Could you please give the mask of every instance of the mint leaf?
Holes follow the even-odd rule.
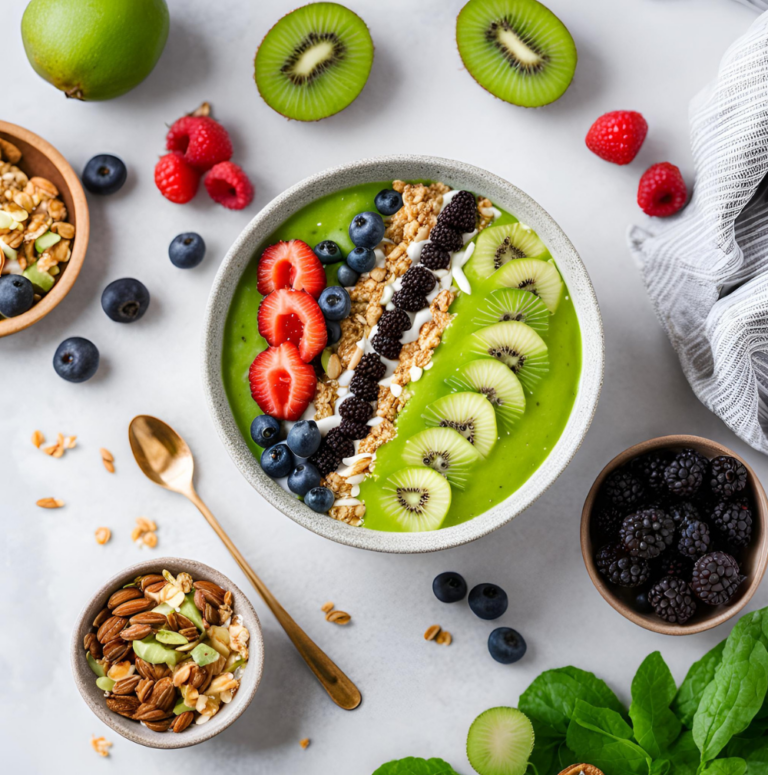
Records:
[[[660,758],[662,753],[680,734],[681,724],[669,707],[676,694],[677,688],[672,675],[658,650],[649,655],[641,664],[632,682],[632,703],[628,711],[634,727],[634,735],[639,745],[655,759]]]
[[[422,758],[410,757],[402,759],[391,761],[380,766],[372,775],[458,775],[450,765],[441,759],[433,758],[426,760]]]
[[[632,741],[633,731],[619,713],[607,708],[596,708],[581,700],[577,700],[572,720],[569,725],[566,739],[569,747],[576,755],[576,760],[590,763],[601,770],[607,775],[648,775],[651,764],[651,757],[638,745]]]
[[[703,770],[702,775],[745,775],[747,764],[742,758],[727,758],[713,761],[707,768]]]
[[[704,691],[713,678],[721,660],[726,641],[724,640],[708,652],[690,668],[672,704],[672,709],[686,728],[690,729],[693,725],[693,719]]]
[[[670,747],[666,755],[670,761],[672,775],[696,775],[700,761],[700,753],[693,738],[692,732],[688,731],[684,731],[680,737]]]

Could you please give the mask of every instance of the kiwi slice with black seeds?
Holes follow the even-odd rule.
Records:
[[[448,384],[461,390],[474,391],[484,396],[496,410],[498,420],[510,427],[525,412],[526,400],[522,386],[515,373],[505,364],[494,358],[482,358],[471,361],[458,369],[456,374],[446,380]]]
[[[493,275],[493,279],[501,286],[529,292],[540,298],[550,312],[554,314],[558,307],[562,295],[563,283],[554,262],[535,259],[520,259],[506,264]]]
[[[443,396],[427,406],[423,415],[427,425],[453,429],[470,442],[483,457],[487,457],[498,438],[496,418],[493,408],[485,398],[477,393],[466,391]]]
[[[403,454],[403,460],[409,465],[422,465],[433,469],[447,478],[452,485],[462,489],[466,484],[471,466],[483,458],[474,446],[457,431],[449,427],[435,427],[421,431],[408,439]]]
[[[471,260],[473,268],[481,277],[486,278],[510,261],[518,259],[550,257],[547,248],[534,231],[520,223],[516,223],[484,229],[480,234]]]
[[[563,95],[573,79],[577,62],[577,51],[572,36],[557,16],[536,0],[470,0],[459,13],[456,32],[459,53],[468,71],[481,86],[502,100],[525,107],[539,107],[555,101]]]
[[[491,292],[473,320],[473,323],[484,326],[499,322],[518,321],[528,325],[540,334],[547,333],[549,326],[550,313],[543,301],[533,293],[517,288],[501,288]]]
[[[528,390],[532,390],[549,369],[549,359],[547,345],[533,329],[523,323],[517,322],[503,322],[481,329],[474,333],[475,344],[474,351],[494,358],[512,371]]]
[[[341,111],[354,101],[363,89],[370,73],[374,54],[373,44],[368,28],[361,18],[345,7],[336,3],[320,2],[301,7],[279,20],[262,41],[255,58],[255,81],[261,95],[270,107],[288,118],[304,121],[319,120]]]
[[[408,532],[418,532],[435,530],[440,527],[450,507],[452,494],[451,487],[445,478],[429,467],[409,467],[396,472],[388,478],[382,488],[384,493],[382,503],[385,512]]]

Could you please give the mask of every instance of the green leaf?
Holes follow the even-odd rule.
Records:
[[[588,762],[600,769],[607,775],[648,775],[651,764],[651,758],[644,749],[632,741],[633,731],[619,713],[607,708],[596,708],[581,700],[577,700],[572,720],[569,725],[566,739],[569,747],[576,755],[577,761]]]
[[[671,768],[671,764],[669,760],[665,759],[655,759],[650,766],[650,775],[669,775]]]
[[[706,654],[690,668],[671,706],[676,715],[686,728],[691,729],[693,725],[693,719],[704,691],[713,678],[720,663],[725,645],[725,639]]]
[[[710,763],[708,767],[703,770],[702,775],[745,775],[747,764],[742,758],[726,758],[716,760]]]
[[[428,760],[414,757],[410,757],[402,759],[391,761],[380,766],[372,775],[458,775],[454,769],[446,762],[437,758],[432,758]]]
[[[188,639],[184,636],[177,632],[168,630],[161,629],[155,633],[156,640],[162,644],[171,645],[184,645],[189,643]]]
[[[215,662],[219,659],[219,652],[211,646],[201,643],[194,648],[190,653],[190,655],[197,665],[202,667]]]
[[[649,655],[641,664],[632,682],[632,703],[628,711],[634,727],[634,736],[640,746],[655,759],[659,759],[666,748],[680,735],[681,723],[669,708],[677,690],[674,678],[658,650]]]
[[[103,676],[96,679],[96,684],[102,691],[111,692],[115,684],[115,680],[111,679],[106,676]]]
[[[534,730],[534,748],[529,759],[529,763],[533,764],[538,775],[548,775],[553,769],[553,763],[557,756],[559,747],[564,741],[564,737],[546,724],[535,719],[530,719]],[[561,768],[555,771],[560,772]]]
[[[729,757],[738,757],[746,761],[747,768],[746,769],[747,775],[768,775],[768,738],[764,737],[747,739],[742,737],[735,737],[729,743],[724,752]]]
[[[670,747],[666,755],[670,761],[672,775],[696,775],[700,761],[700,753],[693,738],[692,732],[688,731],[684,731],[680,737]]]
[[[176,704],[173,709],[173,713],[178,716],[185,712],[192,711],[196,708],[187,706],[181,698]]]
[[[191,592],[185,595],[185,599],[179,608],[179,612],[193,622],[199,631],[203,632],[204,628],[201,614],[194,602],[194,594]]]
[[[101,664],[99,664],[89,651],[86,655],[86,659],[90,668],[94,674],[98,677],[104,677],[106,674]]]

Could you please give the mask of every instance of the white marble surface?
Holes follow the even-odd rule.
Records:
[[[357,0],[350,4],[369,22],[377,54],[368,87],[351,109],[318,124],[288,123],[263,104],[251,80],[253,52],[266,31],[293,2],[170,0],[173,26],[167,49],[151,78],[126,97],[102,105],[68,102],[26,66],[17,29],[24,3],[18,0],[4,9],[3,55],[20,64],[4,76],[3,117],[36,131],[59,148],[78,171],[95,152],[116,152],[129,164],[129,184],[115,197],[91,200],[92,239],[83,273],[65,304],[32,329],[0,341],[0,372],[4,385],[0,429],[0,497],[4,628],[0,720],[4,765],[32,772],[184,772],[368,774],[386,760],[407,755],[441,756],[469,774],[463,743],[471,720],[486,707],[516,703],[520,691],[542,670],[570,663],[597,672],[626,698],[634,669],[648,652],[660,648],[678,679],[702,652],[728,633],[728,627],[678,641],[647,633],[619,617],[598,596],[584,570],[578,544],[579,509],[593,478],[608,459],[635,441],[666,433],[697,433],[733,446],[766,478],[768,466],[695,400],[655,319],[624,243],[626,227],[641,216],[633,199],[639,174],[654,161],[671,160],[691,176],[686,120],[688,99],[714,75],[721,54],[755,17],[753,11],[727,0],[549,0],[573,32],[581,55],[575,83],[560,103],[540,111],[524,111],[492,99],[464,73],[452,39],[460,0]],[[491,169],[528,191],[550,211],[573,240],[591,273],[604,313],[607,344],[606,385],[592,430],[572,465],[539,502],[513,523],[475,544],[431,556],[380,556],[331,544],[303,530],[263,503],[245,483],[223,451],[203,406],[198,361],[202,309],[220,258],[248,219],[275,194],[312,172],[368,154],[416,151],[458,158]],[[158,553],[197,558],[222,569],[246,589],[246,580],[191,505],[145,481],[131,458],[125,429],[132,415],[147,412],[163,417],[183,433],[197,456],[199,490],[263,578],[304,627],[357,680],[366,700],[354,714],[339,710],[326,698],[264,606],[252,596],[266,628],[266,671],[253,705],[231,729],[199,748],[169,753],[141,749],[103,727],[81,702],[70,675],[68,647],[72,621],[92,588],[118,568],[148,556],[129,542],[135,517],[146,514],[160,524]],[[232,214],[210,203],[204,193],[184,208],[169,204],[155,191],[151,169],[163,146],[164,127],[206,98],[232,134],[236,160],[250,172],[258,192],[251,210]],[[471,584],[492,580],[506,587],[512,602],[502,621],[525,634],[530,652],[518,666],[497,666],[486,653],[485,638],[495,624],[479,621],[462,605],[444,607],[431,596],[431,579],[443,569],[459,570]],[[626,169],[604,164],[585,150],[582,139],[595,116],[618,107],[642,110],[652,129],[638,160]],[[100,309],[100,292],[109,280],[135,275],[149,286],[153,304],[144,320],[127,328],[110,322]],[[85,385],[69,385],[55,375],[50,362],[57,343],[70,334],[90,337],[101,349],[103,364],[97,377]],[[204,235],[210,249],[203,265],[190,273],[174,269],[166,255],[173,235],[192,228]],[[36,427],[50,437],[58,431],[79,435],[78,448],[59,461],[40,454],[28,441]],[[344,629],[326,624],[318,608],[328,598],[353,615],[353,623]],[[437,621],[455,635],[450,649],[423,642],[422,631]],[[110,761],[102,761],[89,749],[90,734],[104,734],[115,743]],[[101,445],[113,450],[118,474],[110,477],[98,462]],[[67,501],[61,511],[40,511],[33,502],[48,495]],[[104,548],[94,545],[93,529],[109,525],[114,539]],[[313,741],[306,752],[297,743],[305,736]],[[752,606],[767,602],[763,591]]]

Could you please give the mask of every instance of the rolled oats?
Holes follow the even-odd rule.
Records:
[[[332,610],[326,614],[326,621],[342,626],[348,624],[351,620],[351,616],[347,613],[343,611],[336,610]]]
[[[424,634],[424,639],[429,641],[434,640],[441,631],[440,625],[434,624],[427,628]]]
[[[111,530],[106,527],[99,527],[95,532],[95,536],[96,542],[100,545],[104,545],[110,541],[111,535]]]
[[[32,442],[35,447],[39,449],[44,442],[45,442],[45,438],[43,434],[39,430],[35,430],[32,435]]]
[[[59,499],[51,497],[43,498],[36,502],[36,504],[39,507],[47,509],[53,509],[60,508],[64,506],[64,502]]]

